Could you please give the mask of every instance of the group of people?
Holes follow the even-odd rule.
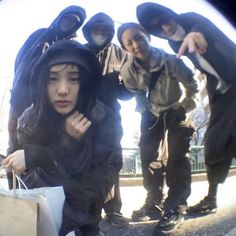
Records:
[[[121,122],[119,99],[128,100],[134,97],[137,105],[136,109],[141,115],[140,151],[144,186],[147,191],[146,201],[141,209],[133,211],[132,221],[158,220],[153,234],[157,236],[159,231],[171,231],[183,219],[184,213],[207,213],[217,209],[217,185],[225,181],[232,160],[235,156],[236,131],[233,124],[236,119],[236,114],[233,108],[236,94],[234,66],[236,62],[235,44],[227,37],[211,22],[204,17],[195,13],[177,14],[170,9],[156,3],[147,3],[137,5],[137,19],[139,23],[131,22],[120,25],[117,32],[120,47],[112,42],[115,32],[114,22],[111,17],[103,13],[96,14],[83,25],[82,31],[87,42],[84,46],[74,39],[76,32],[83,24],[86,18],[85,10],[77,6],[71,6],[63,10],[48,28],[38,30],[29,37],[18,53],[15,65],[15,74],[11,97],[11,106],[9,118],[9,144],[8,155],[3,162],[9,171],[9,184],[11,188],[10,176],[12,170],[19,174],[29,188],[63,185],[66,198],[63,210],[63,221],[59,236],[66,235],[73,230],[76,235],[86,236],[99,235],[100,230],[99,225],[103,208],[106,220],[116,226],[127,226],[129,221],[121,213],[122,204],[119,185],[119,172],[122,167],[122,149],[120,141],[123,134]],[[196,107],[194,99],[197,92],[197,85],[192,72],[181,59],[182,54],[187,56],[197,68],[207,76],[207,89],[210,103],[211,115],[204,141],[205,158],[209,188],[207,196],[197,204],[191,207],[187,207],[187,200],[191,193],[191,167],[187,154],[194,129],[186,119],[186,114]],[[152,47],[150,39],[150,34],[167,40],[176,55],[168,54],[163,49]],[[163,195],[164,177],[168,188],[167,196]]]

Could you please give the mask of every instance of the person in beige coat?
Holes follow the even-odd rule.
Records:
[[[150,39],[149,35],[141,25],[134,23],[127,23],[120,26],[118,30],[118,39],[122,47],[131,54],[129,58],[123,65],[121,69],[121,75],[127,88],[134,93],[137,101],[137,108],[141,112],[143,117],[148,117],[142,125],[142,132],[140,140],[140,146],[142,167],[144,182],[144,186],[148,193],[145,205],[143,207],[147,214],[150,207],[155,208],[155,203],[163,200],[157,197],[162,197],[161,190],[163,183],[164,173],[166,176],[166,183],[169,188],[167,196],[164,202],[163,211],[156,226],[155,231],[161,230],[166,231],[173,229],[183,218],[183,213],[187,205],[187,199],[191,192],[191,171],[189,159],[185,156],[189,148],[189,143],[194,130],[186,121],[186,113],[195,108],[194,96],[197,91],[197,84],[193,78],[192,71],[179,59],[174,55],[168,54],[162,50],[155,48],[150,45]],[[163,140],[166,140],[167,146],[167,163],[161,167],[156,168],[154,164],[159,156],[158,149]],[[183,86],[185,94],[182,100],[183,93],[180,84]],[[137,210],[134,215],[137,214]]]

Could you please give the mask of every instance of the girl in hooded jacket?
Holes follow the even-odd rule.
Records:
[[[104,104],[96,100],[96,92],[100,84],[101,74],[99,63],[93,53],[75,41],[69,40],[63,40],[54,43],[42,55],[33,70],[31,78],[31,92],[33,96],[33,105],[26,109],[18,121],[18,139],[20,148],[8,156],[3,163],[9,171],[13,170],[20,175],[28,188],[34,188],[50,186],[63,186],[66,198],[63,211],[63,221],[59,236],[63,236],[74,230],[75,235],[99,235],[99,229],[98,225],[103,205],[114,183],[114,169],[112,164],[120,150],[119,140],[116,140],[116,126],[113,112]]]

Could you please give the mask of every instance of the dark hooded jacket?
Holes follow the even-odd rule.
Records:
[[[189,13],[177,14],[170,9],[155,3],[143,3],[137,7],[137,18],[140,23],[149,33],[159,37],[162,35],[157,35],[152,29],[149,24],[150,20],[153,16],[163,16],[168,15],[181,26],[182,26],[186,33],[187,34],[191,32],[201,32],[207,40],[208,45],[207,52],[202,55],[215,70],[224,81],[229,84],[236,84],[236,72],[235,68],[236,62],[236,50],[235,43],[230,40],[222,31],[217,28],[214,24],[204,17],[198,14],[191,12]],[[203,70],[196,59],[193,54],[186,52],[185,54],[193,63],[200,71],[204,72],[207,76],[207,86],[209,94],[210,101],[213,101],[216,91],[216,87],[217,81],[214,76]],[[168,40],[170,47],[177,53],[182,43],[182,41],[177,42],[172,40]]]
[[[19,119],[18,130],[19,147],[25,151],[25,158],[27,171],[23,177],[24,181],[29,188],[48,186],[54,186],[63,185],[66,196],[66,203],[64,208],[63,223],[62,230],[60,235],[64,235],[72,230],[87,224],[96,224],[99,219],[99,212],[103,204],[107,194],[113,184],[113,176],[115,172],[113,166],[113,160],[116,161],[121,152],[118,140],[115,139],[116,135],[116,126],[113,111],[102,103],[96,101],[96,92],[101,80],[101,73],[99,64],[94,54],[85,47],[72,40],[62,40],[55,43],[51,46],[43,53],[35,67],[31,78],[32,92],[34,95],[33,105],[25,110]],[[46,89],[48,76],[49,67],[62,63],[66,63],[78,65],[80,73],[80,90],[77,104],[75,109],[84,114],[93,124],[86,133],[79,141],[68,135],[65,130],[64,126],[65,120],[68,115],[59,115],[52,108],[48,101]]]
[[[82,28],[83,34],[85,38],[88,42],[85,46],[92,50],[96,55],[100,63],[102,70],[103,78],[100,89],[99,94],[99,99],[114,110],[118,114],[120,109],[120,105],[117,99],[126,100],[130,99],[133,95],[126,89],[123,83],[122,79],[119,74],[121,65],[123,64],[127,57],[126,52],[116,45],[111,42],[115,33],[113,20],[109,16],[104,13],[98,13],[91,18]],[[93,41],[91,37],[91,29],[97,26],[104,26],[110,33],[108,38],[106,42],[101,46],[97,46]]]
[[[84,9],[80,7],[76,6],[69,6],[62,11],[51,24],[48,28],[42,28],[37,30],[30,35],[21,48],[18,53],[15,62],[15,72],[11,94],[10,103],[19,114],[19,115],[23,112],[26,107],[30,105],[32,101],[29,92],[29,79],[32,68],[42,53],[44,47],[52,44],[53,42],[64,39],[69,39],[73,36],[83,23],[86,17]],[[60,29],[60,22],[65,16],[65,15],[73,14],[77,16],[79,20],[75,26],[72,30],[63,33]]]
[[[11,91],[10,106],[10,112],[8,128],[9,132],[10,140],[8,152],[12,152],[12,145],[15,146],[17,142],[16,141],[16,125],[18,117],[22,114],[26,107],[32,104],[32,98],[30,95],[30,84],[29,80],[32,69],[35,64],[45,48],[52,44],[54,42],[64,39],[69,39],[73,36],[83,23],[86,17],[85,10],[78,6],[70,6],[61,11],[60,13],[48,28],[42,28],[37,30],[31,34],[20,49],[17,55],[15,62],[15,70],[13,83]],[[67,15],[71,15],[72,14],[77,16],[77,21],[72,29],[68,31],[62,31],[60,28],[60,23],[63,18]]]

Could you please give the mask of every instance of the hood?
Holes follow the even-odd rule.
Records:
[[[111,33],[110,32],[110,36],[106,43],[106,45],[110,43],[114,35],[115,31],[114,27],[114,23],[111,17],[104,13],[99,13],[90,18],[90,20],[83,26],[82,31],[85,38],[90,44],[94,44],[91,38],[91,31],[92,27],[96,27],[96,25],[100,25],[108,27]]]
[[[41,56],[34,68],[31,77],[31,94],[33,102],[38,110],[45,111],[41,104],[46,104],[41,99],[46,97],[46,89],[48,77],[48,71],[50,67],[54,65],[59,64],[67,63],[76,65],[81,68],[83,68],[84,73],[81,75],[80,82],[80,89],[78,101],[76,109],[77,109],[81,112],[86,112],[91,110],[95,103],[101,79],[101,72],[99,63],[95,55],[88,49],[84,46],[77,42],[72,40],[62,40],[56,42],[45,51]]]
[[[155,16],[162,17],[167,15],[168,16],[178,23],[179,23],[179,16],[175,12],[168,8],[158,4],[157,3],[147,2],[148,3],[144,3],[137,6],[136,13],[137,18],[139,22],[146,30],[149,34],[151,34],[155,35],[151,28],[149,23],[153,16]]]
[[[83,23],[86,17],[86,13],[84,9],[81,7],[72,5],[66,8],[62,11],[60,13],[56,18],[51,24],[49,27],[49,30],[52,30],[57,35],[57,39],[61,39],[65,38],[68,39],[72,37],[81,26]],[[64,18],[70,15],[73,16],[74,24],[72,28],[63,31],[61,28],[61,23]]]

